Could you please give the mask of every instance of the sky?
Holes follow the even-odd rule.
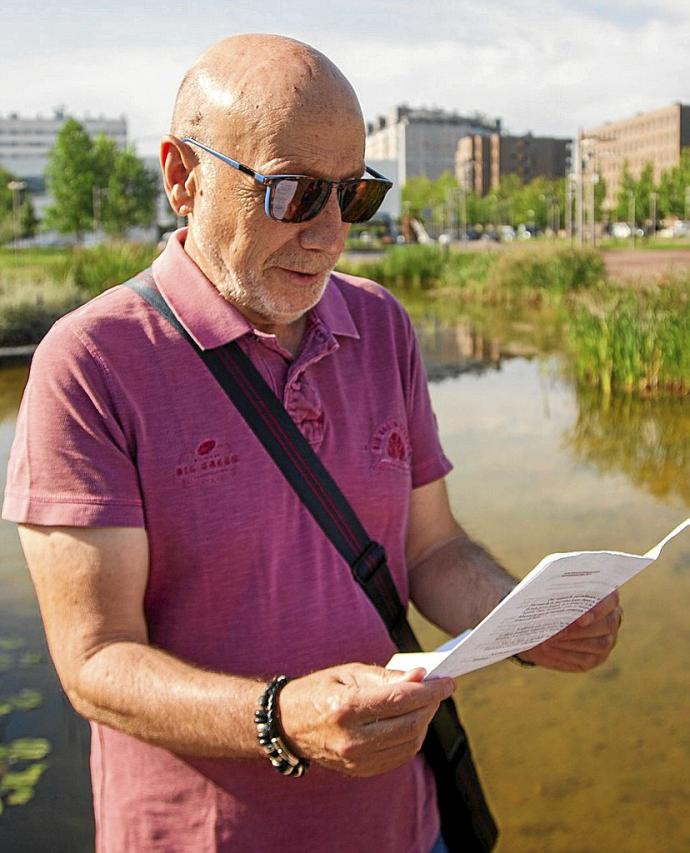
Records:
[[[181,2],[177,0],[103,0],[98,5],[80,0],[26,0],[3,10],[0,34],[0,114],[49,115],[60,105],[77,118],[84,115],[128,116],[130,138],[140,154],[155,154],[159,136],[166,132],[177,87],[186,69],[205,48],[223,36],[245,32],[275,32],[309,42],[334,60],[354,84],[368,120],[401,103],[497,116],[509,132],[569,136],[584,128],[679,101],[690,103],[690,0],[617,0],[613,2],[586,0],[483,0],[399,0],[395,3],[358,0],[267,0],[251,3],[240,0]]]

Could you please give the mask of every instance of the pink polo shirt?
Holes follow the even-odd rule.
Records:
[[[20,413],[9,467],[3,515],[6,519],[43,525],[145,526],[150,540],[150,574],[144,600],[151,643],[199,667],[241,675],[269,677],[281,671],[294,676],[350,660],[384,665],[395,650],[382,623],[336,552],[190,346],[136,294],[119,285],[57,322],[36,352]],[[237,339],[339,483],[370,535],[384,545],[402,600],[409,599],[404,550],[411,489],[444,476],[451,468],[440,447],[420,356],[409,319],[391,295],[374,283],[334,273],[319,304],[310,313],[302,347],[294,359],[271,335],[261,334],[219,294],[183,250],[185,231],[180,230],[152,266],[158,288],[192,337],[205,349]],[[183,758],[103,726],[93,724],[92,771],[98,850],[102,853],[215,853],[219,851],[366,851],[428,853],[439,831],[433,780],[421,756],[396,770],[367,780],[355,780],[315,765],[299,782],[280,777],[267,762]]]

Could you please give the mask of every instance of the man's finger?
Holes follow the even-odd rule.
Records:
[[[617,633],[622,621],[622,609],[619,605],[605,616],[583,627],[578,620],[555,635],[555,638],[564,640],[575,639],[586,639],[606,636],[612,633]]]
[[[619,598],[618,591],[615,590],[599,602],[592,608],[576,620],[573,624],[582,627],[586,627],[608,616],[613,610],[619,606]]]
[[[393,682],[385,686],[373,687],[361,691],[360,698],[361,704],[366,707],[369,722],[403,716],[421,709],[438,706],[440,702],[452,695],[456,686],[452,679],[440,678],[422,682],[413,682],[403,681]]]

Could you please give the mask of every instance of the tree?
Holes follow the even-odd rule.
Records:
[[[622,168],[619,189],[617,197],[616,216],[619,221],[627,221],[629,217],[630,200],[631,196],[636,194],[636,183],[629,170],[629,165],[627,160],[625,160]]]
[[[95,181],[92,156],[93,144],[83,127],[75,119],[68,119],[59,131],[55,144],[49,154],[46,176],[49,190],[53,198],[53,203],[46,211],[46,225],[66,234],[75,234],[79,240],[85,231],[91,228],[93,220],[93,188]]]
[[[73,233],[80,239],[84,232],[94,227],[103,227],[108,234],[122,236],[130,226],[149,225],[154,218],[158,189],[157,177],[147,170],[132,148],[118,150],[114,141],[102,134],[92,141],[82,126],[75,119],[69,119],[60,130],[55,145],[50,153],[46,173],[49,189],[53,197],[53,205],[47,210],[46,224],[63,233]]]
[[[92,199],[92,205],[94,225],[95,230],[101,227],[108,216],[107,211],[108,188],[111,175],[115,168],[115,163],[118,152],[116,142],[103,134],[99,134],[92,143],[91,159],[93,176]]]
[[[21,204],[19,212],[19,236],[23,238],[33,237],[35,235],[39,220],[37,219],[33,205],[28,195]]]
[[[149,171],[130,147],[116,153],[113,168],[109,176],[107,187],[107,198],[103,211],[103,225],[107,233],[116,236],[124,235],[128,227],[150,225],[154,218],[158,193],[158,180],[156,175]]]
[[[659,215],[663,217],[670,216],[686,218],[690,215],[688,208],[690,204],[690,146],[682,150],[679,164],[662,174],[659,186]]]
[[[653,167],[652,163],[648,162],[643,169],[639,179],[636,183],[636,219],[639,224],[651,218],[651,198],[655,190]]]

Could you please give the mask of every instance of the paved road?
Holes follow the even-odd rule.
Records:
[[[632,280],[653,278],[671,273],[690,273],[690,249],[647,250],[643,249],[636,250],[611,250],[603,252],[605,262],[608,274],[612,278]]]

